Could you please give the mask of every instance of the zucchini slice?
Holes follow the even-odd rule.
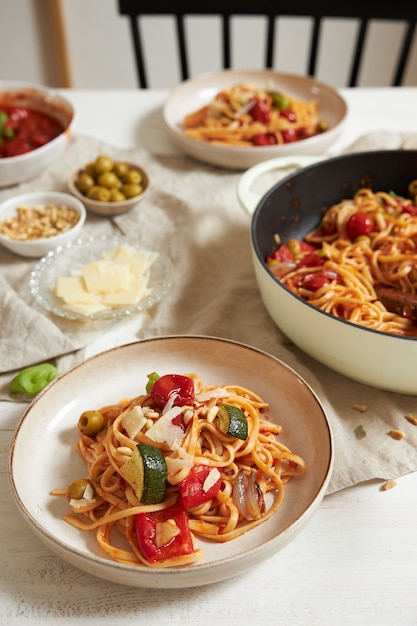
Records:
[[[218,412],[214,422],[221,432],[228,435],[245,441],[248,437],[248,425],[246,416],[239,408],[229,404],[221,403],[218,408]]]
[[[167,467],[165,459],[161,451],[156,447],[144,444],[138,444],[132,453],[131,457],[120,469],[122,475],[132,488],[138,500],[144,504],[157,504],[162,502],[165,498],[167,479]]]

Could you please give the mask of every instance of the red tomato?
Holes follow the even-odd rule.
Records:
[[[328,285],[331,281],[329,277],[324,274],[320,273],[314,273],[312,274],[308,274],[302,279],[301,284],[302,287],[310,291],[316,291],[321,288]]]
[[[284,109],[286,110],[281,111],[280,116],[286,118],[289,122],[294,123],[297,121],[297,118],[295,113],[290,108]]]
[[[20,155],[35,149],[47,143],[60,134],[63,130],[62,125],[55,119],[46,114],[23,107],[11,107],[0,103],[0,110],[8,116],[5,127],[13,131],[13,137],[2,137],[2,142],[0,148],[0,157],[8,157]]]
[[[403,205],[402,207],[402,211],[403,213],[407,213],[414,217],[417,216],[417,206],[411,205]]]
[[[296,132],[293,128],[289,128],[281,131],[282,136],[284,143],[291,143],[297,140],[297,136]]]
[[[302,259],[297,263],[297,268],[306,267],[314,267],[318,266],[323,265],[326,259],[322,257],[315,251],[309,252],[303,255]]]
[[[313,245],[303,241],[299,241],[299,250],[304,253],[298,266],[303,267],[308,267],[317,265],[321,265],[324,261],[317,253],[317,248]],[[294,261],[295,255],[287,244],[283,244],[273,252],[266,258],[266,262],[268,263],[272,261],[279,263],[286,263]]]
[[[372,216],[367,213],[363,211],[358,211],[350,216],[346,224],[346,233],[349,239],[353,241],[360,236],[367,235],[373,231],[374,225],[374,220]]]
[[[253,140],[253,145],[260,146],[264,146],[273,145],[277,144],[277,140],[276,136],[272,133],[265,133],[263,134],[259,134],[254,136],[252,142]]]
[[[21,123],[28,119],[29,115],[29,111],[27,109],[16,107],[11,107],[8,111],[9,118],[6,127],[16,129]]]
[[[144,557],[151,563],[160,561],[193,553],[194,549],[193,542],[188,522],[188,518],[184,508],[181,504],[177,503],[167,509],[148,513],[141,513],[136,515],[135,520],[135,528],[138,545]],[[180,532],[164,545],[158,547],[156,541],[156,530],[157,524],[166,522],[173,519]]]
[[[164,408],[170,398],[174,394],[178,395],[177,396],[174,401],[173,405],[176,406],[193,405],[194,401],[194,383],[192,379],[186,376],[175,374],[167,374],[157,379],[152,386],[150,392],[152,398],[157,407]]]
[[[293,261],[293,254],[285,244],[282,244],[278,249],[273,252],[268,256],[267,261],[270,260],[274,260],[278,262],[284,262]]]
[[[251,106],[248,111],[249,115],[251,116],[253,120],[258,121],[262,123],[268,123],[270,119],[270,111],[268,105],[264,101],[257,98],[254,98]]]
[[[314,131],[311,127],[303,126],[302,127],[298,127],[297,132],[298,138],[299,140],[304,139],[311,137],[315,134]]]
[[[194,507],[210,500],[217,495],[222,483],[221,474],[214,484],[206,491],[202,488],[207,477],[213,469],[213,467],[207,466],[194,466],[187,477],[179,484],[179,490],[182,502],[185,508]]]
[[[305,252],[313,252],[317,251],[317,249],[314,245],[304,241],[300,241],[300,246],[302,251]]]

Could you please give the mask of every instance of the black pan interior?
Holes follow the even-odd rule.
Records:
[[[359,188],[367,187],[375,191],[395,191],[397,194],[407,196],[407,186],[411,180],[417,179],[417,151],[395,150],[359,153],[337,157],[309,166],[295,172],[279,182],[262,197],[255,211],[252,221],[252,241],[257,255],[262,262],[276,247],[274,236],[279,233],[282,243],[292,237],[302,239],[306,233],[318,224],[324,212],[334,203],[352,197]]]

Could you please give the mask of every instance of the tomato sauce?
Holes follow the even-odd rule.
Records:
[[[0,104],[0,114],[5,112],[7,119],[0,130],[0,158],[11,157],[24,154],[42,146],[56,137],[63,132],[64,128],[59,121],[46,114],[31,109],[27,107],[4,105]]]

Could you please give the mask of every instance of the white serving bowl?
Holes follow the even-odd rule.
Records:
[[[47,87],[26,83],[10,81],[0,81],[0,106],[7,104],[28,107],[39,112],[48,114],[59,121],[63,127],[62,133],[46,144],[24,154],[11,157],[0,158],[0,187],[6,187],[26,181],[35,177],[60,157],[64,151],[70,139],[72,125],[74,118],[74,109],[71,103],[53,90]]]
[[[265,259],[276,247],[275,234],[279,235],[282,243],[291,238],[301,239],[320,222],[324,210],[343,198],[351,198],[360,187],[370,187],[375,191],[394,191],[399,195],[407,196],[407,184],[417,176],[417,150],[387,150],[376,152],[359,153],[326,159],[307,157],[274,160],[254,167],[241,176],[238,186],[238,195],[242,204],[253,215],[251,229],[251,248],[255,273],[262,299],[269,314],[285,335],[308,354],[335,371],[361,383],[393,392],[417,395],[417,339],[373,330],[336,317],[313,306],[292,292],[270,273]],[[298,162],[300,169],[285,176],[262,196],[258,196],[252,190],[257,177],[282,168],[295,167]]]
[[[35,399],[16,428],[10,451],[9,478],[13,497],[23,518],[38,538],[53,552],[79,569],[106,580],[139,588],[169,589],[202,586],[238,576],[279,552],[299,535],[311,520],[323,499],[331,476],[333,464],[333,439],[328,419],[316,395],[297,373],[275,357],[246,345],[221,339],[188,335],[148,339],[114,348],[84,361],[50,383]],[[77,438],[77,422],[80,414],[87,409],[117,402],[122,398],[132,398],[142,393],[150,371],[156,371],[161,374],[197,372],[204,384],[236,383],[256,391],[270,406],[268,415],[272,422],[282,425],[281,441],[305,460],[307,469],[305,475],[290,480],[285,486],[285,496],[281,507],[264,523],[235,539],[222,543],[196,539],[196,544],[205,552],[202,559],[190,565],[164,568],[113,562],[99,547],[94,532],[84,532],[62,520],[68,509],[68,500],[50,495],[53,489],[66,487],[85,472],[85,464],[74,448]],[[39,432],[48,434],[39,438]]]
[[[17,214],[17,207],[25,205],[34,207],[45,204],[64,205],[75,210],[79,213],[79,218],[76,224],[68,230],[60,234],[55,236],[23,241],[9,238],[0,233],[0,244],[15,254],[26,257],[34,257],[38,258],[46,255],[49,251],[54,250],[59,246],[67,244],[79,235],[83,227],[86,217],[86,210],[82,202],[73,196],[65,193],[52,191],[39,191],[35,192],[29,192],[12,197],[0,204],[0,223],[7,218]]]
[[[346,122],[348,110],[346,102],[337,90],[310,77],[277,72],[273,70],[227,70],[213,73],[184,81],[170,94],[163,108],[163,122],[170,138],[176,146],[190,156],[206,163],[232,169],[246,169],[266,160],[293,155],[318,155],[323,153],[339,136]],[[305,101],[318,100],[320,109],[320,118],[327,121],[329,127],[327,131],[315,136],[290,143],[261,147],[257,146],[249,147],[223,146],[188,138],[184,132],[184,117],[210,102],[219,91],[243,83],[255,84],[262,88],[270,86],[295,98]]]

